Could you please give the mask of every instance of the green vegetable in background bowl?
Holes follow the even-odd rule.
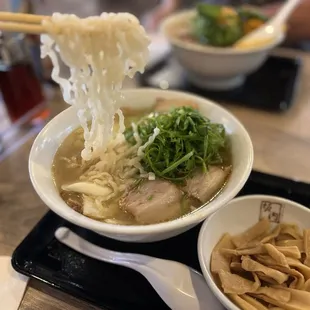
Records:
[[[252,10],[244,8],[240,8],[239,10],[238,8],[238,13],[242,26],[244,34],[244,35],[258,28],[264,24],[268,19],[267,16],[266,16],[259,12]]]
[[[193,34],[201,43],[219,47],[226,47],[231,46],[242,37],[246,34],[261,26],[268,18],[253,10],[243,8],[237,9],[231,7],[215,5],[201,3],[197,5],[196,10],[197,14],[193,20]]]

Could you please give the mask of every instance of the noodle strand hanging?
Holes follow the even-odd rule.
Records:
[[[123,115],[119,109],[122,97],[121,91],[123,82],[126,76],[132,78],[136,72],[143,72],[148,59],[148,50],[149,40],[144,29],[136,17],[128,13],[104,13],[99,16],[82,19],[74,15],[66,15],[56,13],[50,18],[42,23],[48,35],[41,36],[42,47],[41,52],[42,57],[50,56],[54,68],[51,76],[61,86],[65,101],[75,107],[82,127],[84,131],[85,146],[81,156],[85,160],[90,160],[102,156],[112,135],[115,114]],[[59,76],[59,66],[57,53],[59,53],[63,61],[70,69],[70,79],[64,79]],[[124,131],[124,125],[120,124],[120,131]]]

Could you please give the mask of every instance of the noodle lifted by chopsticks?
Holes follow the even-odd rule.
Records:
[[[114,121],[114,117],[117,112],[123,120],[121,109],[119,109],[122,97],[121,91],[123,82],[126,76],[133,77],[137,71],[143,73],[148,57],[148,50],[149,40],[145,31],[135,16],[127,13],[104,13],[100,16],[81,19],[74,15],[63,15],[56,12],[51,18],[43,21],[42,25],[48,35],[42,35],[41,40],[42,44],[41,53],[42,57],[50,56],[53,64],[52,78],[61,85],[65,101],[76,108],[80,123],[84,130],[85,147],[82,153],[82,158],[87,161],[103,154],[107,145],[111,138]],[[64,62],[70,69],[70,76],[68,80],[60,77],[57,51]],[[124,132],[124,125],[120,124],[120,132]]]

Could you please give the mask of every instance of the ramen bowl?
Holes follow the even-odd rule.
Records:
[[[193,40],[187,40],[186,35],[191,27],[190,23],[195,14],[195,10],[185,10],[171,15],[163,21],[161,28],[163,33],[170,43],[174,57],[184,69],[188,80],[194,85],[200,88],[205,88],[213,90],[229,90],[241,86],[245,79],[246,75],[250,74],[257,70],[264,62],[273,48],[280,44],[284,40],[285,34],[281,32],[272,40],[250,46],[246,48],[222,48],[203,45]]]
[[[301,229],[305,229],[310,227],[310,210],[307,208],[295,202],[278,197],[265,195],[251,195],[237,198],[232,200],[207,219],[202,226],[199,234],[198,243],[198,255],[201,268],[204,276],[210,288],[215,295],[221,302],[225,308],[232,310],[240,310],[218,287],[214,280],[210,269],[211,255],[214,248],[224,234],[236,235],[245,231],[254,225],[262,218],[268,218],[273,227],[281,223],[288,223],[295,224]]]
[[[223,124],[230,138],[232,149],[232,171],[226,185],[220,194],[208,204],[178,219],[157,224],[143,225],[119,225],[102,222],[89,218],[73,210],[62,200],[54,183],[51,169],[55,153],[61,144],[70,133],[80,126],[75,108],[71,107],[54,117],[41,131],[34,142],[29,157],[29,174],[35,190],[45,204],[54,212],[71,223],[93,231],[97,233],[114,239],[131,242],[151,242],[166,239],[181,234],[201,222],[211,214],[229,202],[240,190],[248,178],[253,164],[253,148],[250,137],[244,127],[235,117],[222,107],[206,99],[190,94],[174,91],[141,88],[124,91],[126,106],[141,109],[152,107],[157,98],[191,100],[197,104],[201,113],[206,116],[212,121]]]

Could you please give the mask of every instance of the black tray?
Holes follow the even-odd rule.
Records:
[[[301,62],[300,58],[293,58],[270,56],[260,69],[247,77],[243,85],[235,89],[227,91],[214,91],[205,89],[201,89],[194,86],[186,79],[186,75],[181,68],[169,54],[167,57],[147,69],[143,75],[139,75],[139,82],[141,86],[152,87],[161,87],[157,81],[163,80],[167,80],[170,86],[169,88],[190,92],[221,102],[243,105],[248,107],[278,112],[285,111],[291,107],[294,102],[296,87],[299,81]],[[168,78],[163,72],[169,71]],[[156,81],[153,79],[157,76]]]
[[[59,243],[54,237],[55,230],[60,226],[67,226],[84,238],[94,243],[113,250],[141,253],[182,262],[200,271],[196,248],[197,238],[200,225],[181,235],[168,240],[154,243],[144,244],[123,243],[97,235],[87,230],[71,224],[50,211],[46,214],[17,248],[14,252],[12,258],[12,265],[15,270],[30,277],[35,278],[74,296],[90,302],[104,309],[115,310],[123,310],[132,309],[139,310],[152,309],[156,310],[169,309],[159,297],[148,282],[138,273],[126,268],[97,261],[86,257],[74,251]],[[296,201],[310,208],[310,184],[301,183],[253,171],[248,181],[239,195],[258,194],[276,195]]]

